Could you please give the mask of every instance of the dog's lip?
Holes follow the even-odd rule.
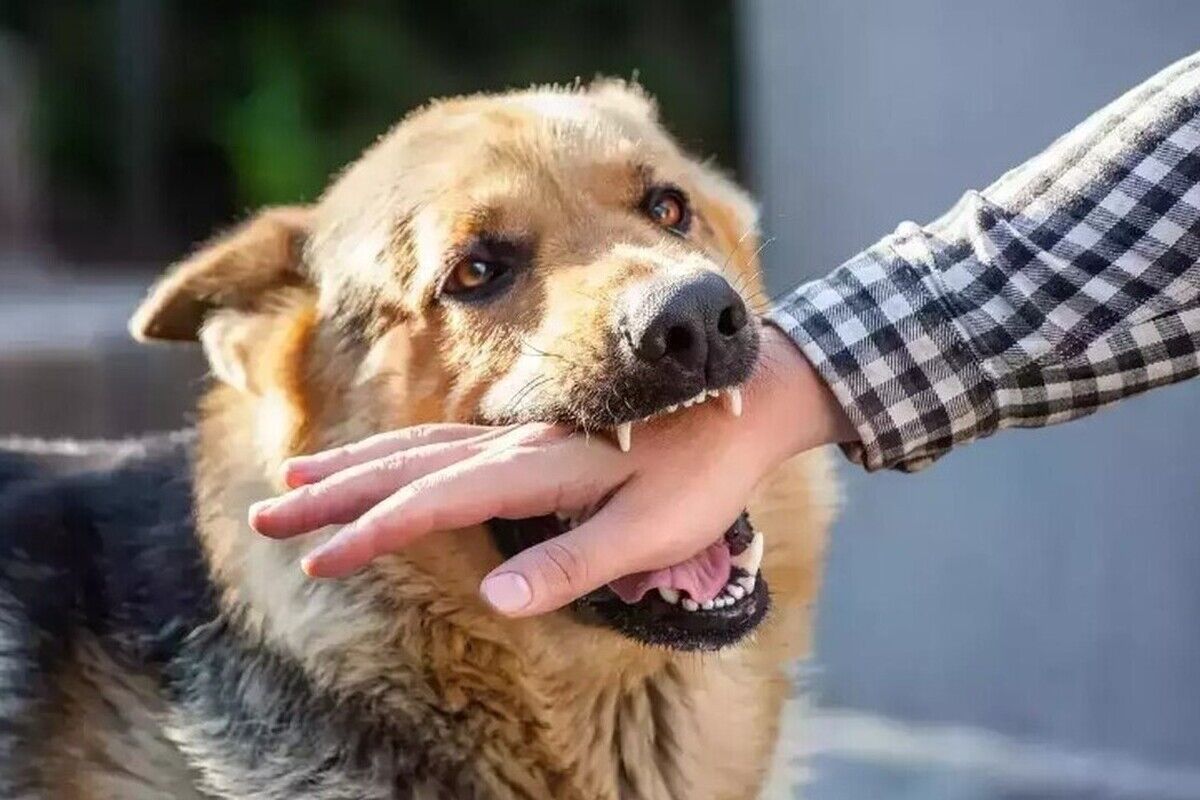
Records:
[[[710,399],[720,399],[729,413],[736,417],[740,417],[743,409],[742,385],[732,385],[726,387],[711,389],[706,388],[687,398],[671,403],[665,403],[648,414],[617,419],[613,425],[613,433],[622,452],[628,452],[632,446],[632,425],[646,423],[653,419],[669,415],[705,402]]]

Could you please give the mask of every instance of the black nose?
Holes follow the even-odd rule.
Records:
[[[742,381],[749,366],[746,362],[753,359],[757,343],[744,302],[723,277],[715,272],[704,273],[655,285],[635,300],[625,319],[625,330],[628,343],[639,361],[674,373],[673,377],[685,379],[700,386],[717,387]]]

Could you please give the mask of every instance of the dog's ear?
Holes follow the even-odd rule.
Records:
[[[206,315],[217,309],[255,310],[270,289],[299,285],[305,282],[301,266],[303,248],[309,232],[311,210],[305,207],[280,207],[265,210],[232,231],[220,236],[174,267],[153,288],[134,314],[130,323],[131,334],[139,341],[197,341]]]
[[[247,335],[255,324],[255,312],[265,310],[283,289],[307,285],[303,267],[303,250],[310,231],[312,212],[308,207],[279,207],[263,211],[227,234],[220,236],[177,265],[155,285],[131,318],[129,329],[138,341],[201,341],[216,375],[239,388],[247,389],[246,349],[253,341]]]

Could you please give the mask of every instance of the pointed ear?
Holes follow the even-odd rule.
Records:
[[[197,341],[207,316],[218,309],[253,311],[259,309],[272,289],[306,284],[302,268],[303,249],[309,233],[312,211],[306,207],[280,207],[263,211],[232,231],[217,238],[177,265],[155,285],[131,318],[129,330],[138,341]]]

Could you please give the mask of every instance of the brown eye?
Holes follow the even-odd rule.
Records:
[[[499,296],[514,284],[514,279],[520,271],[531,263],[533,256],[533,245],[531,241],[522,239],[509,239],[483,235],[467,244],[460,252],[441,285],[441,294],[456,301],[467,302],[483,301]]]
[[[449,276],[445,285],[445,291],[452,294],[467,292],[482,288],[504,274],[508,269],[500,263],[473,258],[465,258],[457,265]]]
[[[691,214],[686,197],[681,190],[670,187],[662,187],[650,190],[643,203],[643,210],[650,219],[660,226],[678,234],[685,234],[690,226]]]

